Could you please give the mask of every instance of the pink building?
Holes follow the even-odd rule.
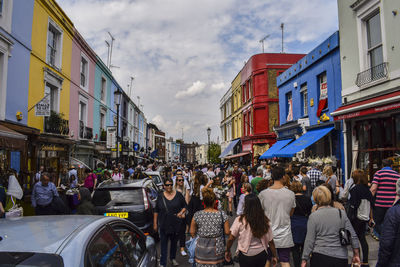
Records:
[[[76,145],[73,154],[74,159],[71,161],[76,161],[75,159],[81,161],[87,165],[93,167],[94,142],[92,141],[93,137],[93,113],[95,73],[95,69],[96,55],[83,38],[78,31],[75,31],[72,46],[71,73],[70,107],[69,123],[70,131],[70,135],[72,139],[76,140]]]

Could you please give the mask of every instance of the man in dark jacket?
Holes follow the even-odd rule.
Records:
[[[91,195],[89,189],[85,188],[86,187],[82,187],[79,189],[79,193],[78,197],[80,201],[79,207],[78,205],[77,210],[77,214],[88,215],[96,215],[95,207],[94,206],[91,201]]]
[[[400,266],[400,199],[388,210],[385,216],[384,221],[382,226],[382,230],[380,238],[378,260],[377,267],[391,267]]]

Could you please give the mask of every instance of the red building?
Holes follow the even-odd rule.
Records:
[[[276,85],[276,77],[306,55],[302,54],[267,53],[252,55],[241,71],[242,108],[243,124],[242,126],[243,134],[241,139],[243,152],[251,152],[252,160],[256,159],[272,145],[276,142],[276,135],[272,128],[279,125],[279,110],[278,89]]]

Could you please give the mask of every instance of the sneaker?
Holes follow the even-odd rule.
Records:
[[[186,254],[185,250],[181,250],[180,252],[183,257],[187,256],[187,252]]]
[[[170,261],[173,266],[179,266],[179,263],[174,259],[173,259]]]

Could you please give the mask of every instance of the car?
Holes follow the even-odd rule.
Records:
[[[145,171],[147,172],[143,172],[147,175],[152,179],[154,183],[158,186],[159,190],[163,190],[163,180],[161,172],[157,171]]]
[[[158,196],[159,190],[151,178],[145,178],[143,179],[136,180],[125,179],[121,181],[116,181],[108,180],[101,183],[94,191],[92,201],[96,208],[96,210],[99,215],[110,216],[114,216],[127,219],[132,222],[144,232],[149,234],[153,234],[153,218],[154,210]]]
[[[50,216],[30,216],[4,219],[0,219],[0,266],[22,266],[73,267],[122,266],[126,267],[141,266],[157,266],[157,254],[155,242],[152,237],[143,235],[145,234],[128,220],[115,217],[110,217],[90,215],[52,215]]]

